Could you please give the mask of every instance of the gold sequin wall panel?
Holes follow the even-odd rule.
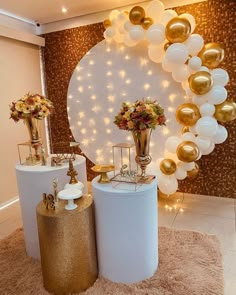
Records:
[[[104,29],[102,24],[95,24],[47,34],[45,36],[46,45],[43,51],[46,90],[47,96],[53,101],[55,108],[55,113],[49,117],[49,132],[51,151],[56,152],[55,146],[60,142],[74,141],[70,128],[67,113],[67,91],[71,77],[76,66],[83,56],[94,46],[98,43],[103,40],[103,33]],[[86,163],[87,165],[87,169],[88,179],[91,180],[96,174],[89,169],[94,165],[87,159]],[[78,153],[82,154],[80,149],[78,149]]]
[[[100,23],[72,29],[46,34],[46,46],[43,51],[45,66],[45,75],[47,92],[47,96],[54,101],[56,110],[55,114],[51,116],[49,124],[51,144],[63,141],[67,141],[73,138],[69,128],[69,124],[67,116],[67,90],[71,76],[77,64],[87,51],[103,39],[103,25]],[[227,86],[229,100],[236,100],[236,77],[235,73],[236,69],[236,1],[232,0],[207,0],[209,1],[175,8],[178,14],[187,12],[191,14],[195,17],[197,25],[195,32],[202,35],[206,43],[211,42],[219,42],[224,44],[225,48],[225,58],[220,66],[228,71],[230,78],[230,82]],[[215,150],[209,156],[204,156],[198,162],[201,171],[199,176],[193,180],[184,180],[179,183],[179,190],[185,192],[236,198],[236,121],[223,125],[227,128],[229,135],[225,143],[216,146]],[[87,160],[87,168],[89,180],[93,175],[90,169],[92,163]]]

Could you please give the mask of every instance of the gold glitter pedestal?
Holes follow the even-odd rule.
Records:
[[[42,271],[45,290],[54,293],[58,295],[63,294],[78,293],[84,291],[94,283],[97,277],[97,263],[95,237],[93,210],[93,201],[91,196],[83,196],[74,202],[79,206],[74,210],[69,211],[64,209],[65,205],[65,201],[60,201],[55,210],[47,210],[41,201],[36,208],[41,258]]]

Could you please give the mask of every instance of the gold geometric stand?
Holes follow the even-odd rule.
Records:
[[[75,209],[70,211],[64,209],[65,205],[65,201],[60,201],[55,210],[47,210],[41,201],[36,208],[37,214],[37,218],[42,270],[44,285],[46,290],[55,294],[62,294],[79,293],[92,286],[98,276],[95,237],[93,206],[92,196],[88,195],[74,201],[79,206]]]

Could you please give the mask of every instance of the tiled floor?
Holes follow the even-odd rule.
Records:
[[[180,229],[192,230],[217,235],[221,242],[224,261],[225,293],[225,295],[236,295],[236,199],[230,199],[196,195],[178,193],[175,197],[176,198],[166,199],[159,198],[159,225]],[[20,210],[19,201],[9,207],[0,211],[0,239],[5,237],[16,229],[22,226],[21,214]]]

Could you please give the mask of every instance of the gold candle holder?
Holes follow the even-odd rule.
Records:
[[[107,173],[115,170],[115,166],[113,165],[96,165],[91,168],[94,172],[101,174],[100,175],[100,177],[98,181],[100,183],[109,183],[110,181],[109,176],[108,178]]]

